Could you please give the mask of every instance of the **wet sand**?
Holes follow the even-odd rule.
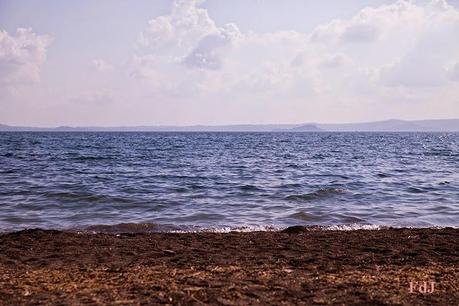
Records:
[[[400,305],[459,305],[459,229],[400,229],[337,231],[326,231],[294,227],[281,232],[221,233],[158,233],[98,234],[54,231],[30,230],[0,235],[0,305],[29,304],[108,304],[112,305],[145,304],[286,305],[293,304]],[[427,287],[418,288],[425,280]]]

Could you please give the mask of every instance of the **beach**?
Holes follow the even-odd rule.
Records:
[[[132,305],[140,304],[243,305],[335,304],[358,305],[456,305],[459,300],[459,230],[451,228],[435,229],[393,229],[338,231],[309,227],[291,227],[281,231],[213,233],[209,232],[187,233],[105,233],[41,230],[26,230],[0,235],[0,304],[7,305],[67,304]]]
[[[33,305],[348,305],[459,305],[459,0],[245,1],[185,0],[89,1],[24,1],[0,0],[0,306]]]

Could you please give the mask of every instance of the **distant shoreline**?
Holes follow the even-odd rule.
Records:
[[[216,133],[218,134],[231,133],[275,133],[283,134],[281,133],[296,134],[333,133],[339,134],[340,133],[366,133],[370,134],[391,133],[397,134],[408,133],[459,133],[459,131],[191,131],[183,130],[185,131],[167,130],[162,131],[140,130],[127,131],[125,130],[73,130],[69,131],[57,130],[28,130],[6,131],[0,130],[0,133],[66,133],[159,133]]]
[[[37,127],[0,125],[0,131],[59,131],[68,132],[72,131],[85,132],[191,132],[459,132],[459,119],[414,120],[409,121],[405,120],[391,119],[391,120],[357,123],[331,124],[312,123],[294,124],[245,124],[223,125],[200,125],[178,126],[115,126],[111,127],[91,126],[82,126],[78,127],[66,126],[41,128]]]
[[[0,304],[49,304],[58,303],[141,304],[217,304],[221,305],[248,304],[348,304],[452,305],[458,302],[457,281],[459,274],[459,229],[397,229],[334,231],[309,230],[303,227],[292,227],[282,231],[235,233],[158,233],[96,234],[46,230],[27,230],[0,235]]]

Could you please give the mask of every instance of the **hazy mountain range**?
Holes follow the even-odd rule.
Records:
[[[418,120],[411,121],[392,119],[389,120],[359,123],[335,124],[306,123],[304,124],[274,124],[232,125],[222,125],[208,126],[204,125],[182,126],[127,126],[105,127],[92,126],[88,127],[75,127],[63,126],[51,128],[45,128],[18,126],[12,126],[0,124],[0,131],[69,131],[135,131],[150,131],[154,132],[169,131],[187,131],[191,132],[204,131],[227,132],[243,132],[241,131],[256,132],[274,131],[283,132],[319,132],[323,131],[344,132],[350,131],[387,132],[411,132],[421,131],[444,132],[459,132],[459,119]]]

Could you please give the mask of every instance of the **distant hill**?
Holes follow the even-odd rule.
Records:
[[[121,126],[117,127],[77,127],[63,126],[52,128],[44,128],[17,126],[12,126],[0,124],[0,131],[38,131],[63,132],[107,131],[108,132],[122,131],[131,132],[139,131],[154,132],[199,132],[203,131],[214,132],[314,132],[324,132],[328,131],[333,132],[362,131],[375,132],[425,132],[429,131],[436,132],[459,132],[459,119],[418,120],[412,121],[394,119],[390,120],[360,123],[334,124],[321,124],[317,123],[297,124],[271,124],[259,125],[255,124],[251,125],[224,125],[208,126],[204,125],[184,126],[137,126],[125,127]]]
[[[246,125],[222,125],[208,126],[204,125],[182,126],[137,126],[99,127],[95,126],[85,127],[75,127],[63,126],[52,128],[22,127],[24,126],[9,126],[0,124],[0,131],[34,131],[67,132],[103,131],[110,132],[114,132],[118,131],[123,132],[133,132],[137,131],[156,132],[198,132],[202,131],[215,132],[256,132],[279,131],[288,131],[292,128],[298,127],[298,124],[286,124]]]
[[[317,127],[316,125],[312,124],[307,124],[292,128],[291,127],[290,131],[294,131],[303,132],[301,131],[316,132],[323,131],[323,129]]]
[[[317,126],[322,129],[328,131],[366,131],[375,132],[379,131],[384,132],[398,132],[421,131],[441,132],[454,131],[459,131],[459,119],[422,120],[409,121],[393,119],[391,120],[361,123],[339,124],[318,124]]]

